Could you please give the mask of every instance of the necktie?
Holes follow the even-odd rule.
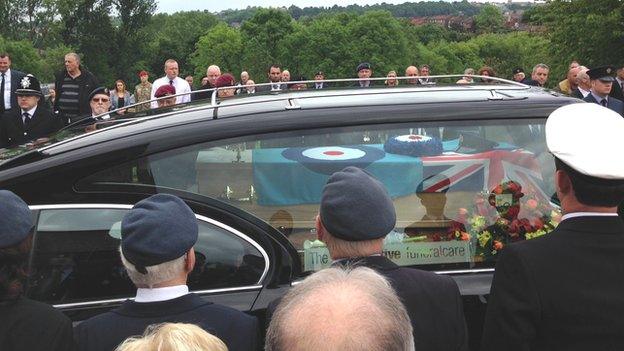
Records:
[[[27,127],[28,127],[29,124],[31,120],[30,114],[28,112],[24,112],[23,115],[24,121],[23,119],[24,123],[24,126]]]
[[[5,73],[2,73],[2,77],[0,85],[0,113],[4,112],[5,110],[4,92],[5,88]]]
[[[173,85],[174,81],[173,80],[169,80],[169,85]]]
[[[605,107],[607,107],[607,99],[602,99],[601,101],[601,105]]]

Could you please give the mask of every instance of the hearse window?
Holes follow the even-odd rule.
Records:
[[[55,304],[122,298],[134,296],[135,290],[124,269],[120,259],[118,250],[121,236],[121,221],[127,209],[88,208],[90,209],[43,209],[40,213],[35,240],[32,263],[33,274],[29,286],[28,294],[31,298]],[[212,224],[199,220],[199,238],[195,247],[196,255],[196,265],[189,278],[189,287],[192,291],[238,287],[258,284],[265,269],[265,262],[261,253],[248,242],[228,231]]]
[[[399,264],[433,270],[450,270],[494,267],[497,255],[504,246],[514,241],[530,239],[542,235],[556,226],[560,217],[558,206],[552,203],[554,166],[552,157],[546,150],[544,134],[544,120],[500,120],[376,125],[300,131],[261,135],[196,145],[153,155],[94,175],[81,182],[81,186],[105,186],[113,190],[116,184],[129,184],[120,178],[115,181],[114,175],[129,171],[144,176],[135,178],[130,184],[148,184],[185,190],[225,201],[257,216],[284,233],[298,251],[305,271],[316,270],[329,265],[331,260],[323,243],[317,240],[314,233],[314,218],[317,213],[322,189],[329,175],[349,165],[364,168],[384,183],[394,201],[397,213],[397,221],[394,230],[386,236],[384,254]]]

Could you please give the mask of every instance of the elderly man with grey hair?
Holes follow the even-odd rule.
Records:
[[[532,71],[531,79],[525,79],[522,83],[533,86],[544,87],[548,79],[550,67],[544,63],[540,63],[535,65]]]
[[[415,350],[410,320],[406,310],[389,282],[380,274],[369,268],[359,267],[353,269],[349,268],[329,268],[315,273],[289,291],[277,309],[267,331],[265,351],[311,351],[315,350],[336,351],[411,351]]]
[[[326,244],[335,267],[355,265],[369,267],[386,277],[404,304],[411,320],[416,349],[420,350],[455,351],[468,349],[467,334],[462,301],[457,285],[451,277],[438,275],[434,273],[411,268],[401,267],[383,255],[383,242],[386,235],[392,231],[396,223],[396,215],[393,203],[384,185],[366,171],[356,167],[348,167],[330,176],[322,192],[319,214],[316,218],[316,230],[318,239]],[[274,302],[269,307],[268,315],[270,316]],[[360,313],[361,318],[366,318],[366,313]]]
[[[81,61],[79,55],[73,52],[65,55],[64,59],[65,69],[58,72],[55,78],[55,88],[56,96],[53,109],[66,124],[76,121],[91,114],[91,110],[89,97],[91,92],[100,85],[94,75],[81,65]]]
[[[134,335],[141,335],[148,325],[170,322],[193,323],[224,341],[230,351],[237,350],[242,351],[255,350],[257,345],[257,322],[256,318],[225,306],[211,303],[190,292],[186,284],[187,279],[195,264],[195,252],[193,247],[198,240],[198,225],[194,213],[179,197],[166,194],[157,194],[139,202],[125,215],[121,223],[121,236],[120,257],[129,277],[137,288],[137,293],[134,299],[125,301],[120,307],[87,320],[77,326],[75,334],[80,350],[101,351],[112,350],[127,338]]]
[[[591,81],[589,75],[587,74],[588,68],[581,66],[579,71],[576,76],[577,88],[571,92],[571,96],[579,99],[583,99],[590,94],[591,86]]]

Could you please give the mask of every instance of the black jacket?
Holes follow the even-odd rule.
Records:
[[[624,104],[622,101],[612,97],[609,97],[607,103],[607,107],[623,116],[624,116]],[[592,94],[587,95],[583,100],[587,102],[598,103]]]
[[[623,92],[619,82],[617,80],[613,82],[611,91],[609,95],[612,97],[617,99],[621,101],[624,101],[624,92]]]
[[[20,298],[14,302],[7,302],[0,304],[0,349],[15,351],[70,351],[76,349],[73,340],[72,321],[51,306],[24,298]]]
[[[438,275],[437,274],[416,269],[401,267],[382,256],[369,256],[371,257],[349,259],[340,261],[335,265],[360,265],[373,269],[388,279],[406,308],[412,324],[416,350],[440,351],[444,350],[455,350],[468,351],[468,340],[462,300],[457,285],[451,277]],[[267,320],[269,320],[279,303],[278,299],[269,305],[267,313]]]
[[[19,107],[17,101],[17,95],[15,94],[16,90],[21,88],[21,81],[26,75],[26,74],[20,71],[11,69],[10,71],[11,73],[10,77],[11,81],[10,93],[11,105],[11,110],[19,109]]]
[[[624,343],[624,234],[624,224],[619,217],[586,216],[566,219],[551,233],[539,238],[510,245],[502,251],[496,266],[486,317],[481,350],[621,350]]]
[[[98,87],[98,81],[94,75],[82,66],[80,66],[81,75],[78,77],[77,82],[79,86],[79,111],[78,116],[91,115],[89,96],[93,90]],[[67,70],[63,70],[58,72],[55,78],[55,87],[56,97],[54,105],[54,113],[59,115],[66,124],[74,121],[67,121],[59,107],[59,100],[64,90],[63,84],[65,76],[68,75]]]
[[[120,307],[112,311],[96,316],[81,323],[75,328],[75,336],[80,350],[100,351],[108,351],[113,350],[128,337],[142,334],[149,325],[167,322],[190,323],[195,324],[221,339],[227,346],[229,351],[245,351],[256,350],[258,341],[257,319],[231,308],[206,301],[197,295],[191,293],[175,299],[160,302],[140,303],[128,300]]]
[[[54,115],[42,105],[39,105],[36,110],[34,116],[31,117],[31,121],[27,127],[24,126],[22,115],[22,111],[19,107],[4,115],[0,120],[0,147],[12,147],[43,137],[47,137],[58,130],[63,126],[63,122],[58,117]]]

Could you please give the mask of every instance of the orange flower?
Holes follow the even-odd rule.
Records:
[[[493,244],[493,248],[498,251],[502,249],[504,244],[499,241],[494,241]]]
[[[471,237],[470,236],[468,233],[464,232],[462,232],[461,235],[461,240],[464,241],[469,241]]]

